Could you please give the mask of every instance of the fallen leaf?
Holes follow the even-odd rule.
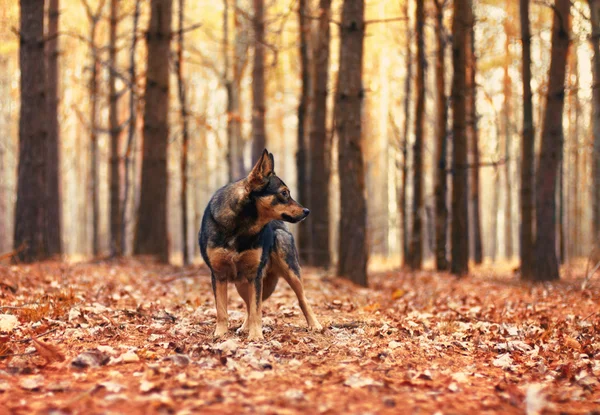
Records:
[[[506,353],[499,356],[495,359],[493,360],[492,365],[496,367],[499,367],[506,370],[506,369],[510,368],[513,362],[511,357],[509,353]]]
[[[24,389],[33,391],[34,390],[39,390],[44,383],[44,377],[41,375],[34,375],[36,376],[31,376],[24,379],[19,383],[20,387]]]
[[[66,359],[64,356],[56,346],[46,343],[39,341],[32,337],[33,344],[38,353],[49,363],[55,362],[62,362]]]
[[[402,297],[406,294],[406,291],[402,289],[396,289],[392,294],[392,299],[395,300],[396,300]]]
[[[123,385],[115,382],[110,381],[106,381],[99,384],[101,386],[105,388],[108,392],[113,393],[118,393],[127,388]]]
[[[128,363],[130,363],[139,362],[140,360],[139,356],[134,352],[132,351],[128,351],[126,352],[120,356],[123,362]]]
[[[525,400],[526,411],[526,415],[537,415],[541,414],[543,409],[547,406],[545,396],[542,392],[544,385],[535,383],[537,384],[531,384],[526,387]]]
[[[356,373],[347,378],[343,384],[352,388],[360,388],[368,386],[383,386],[383,383],[374,380],[370,378],[361,376],[359,373]]]
[[[10,332],[16,327],[20,324],[16,316],[9,314],[0,314],[0,332]]]
[[[72,366],[78,368],[96,367],[105,365],[110,361],[110,357],[97,349],[92,349],[82,353],[75,358],[71,363]]]
[[[239,343],[235,340],[233,339],[229,339],[215,346],[215,350],[217,350],[224,354],[232,354],[236,352],[239,347]]]

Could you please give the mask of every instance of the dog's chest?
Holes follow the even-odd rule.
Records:
[[[208,255],[213,272],[218,280],[238,281],[243,279],[252,280],[256,277],[258,270],[262,254],[262,248],[245,250],[240,252],[229,248],[221,248],[216,248],[208,249]]]

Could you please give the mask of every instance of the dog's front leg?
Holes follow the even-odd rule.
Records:
[[[262,281],[262,275],[259,273],[254,280],[249,282],[248,287],[248,316],[247,320],[249,333],[248,338],[250,341],[263,340],[262,327],[262,290],[263,286]]]
[[[220,337],[226,334],[228,329],[228,323],[227,300],[228,299],[227,292],[227,280],[218,280],[213,274],[212,278],[213,290],[215,297],[217,315],[216,328],[214,333],[214,337]]]

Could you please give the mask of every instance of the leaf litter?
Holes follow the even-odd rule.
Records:
[[[357,288],[345,280],[305,270],[306,294],[326,329],[319,333],[308,331],[292,291],[283,283],[264,306],[264,342],[250,342],[236,331],[244,320],[244,305],[233,289],[230,293],[230,332],[222,339],[213,339],[215,312],[208,274],[204,267],[190,267],[180,279],[168,278],[181,270],[167,266],[141,264],[135,260],[89,264],[44,263],[27,266],[0,267],[0,279],[10,281],[18,290],[0,290],[0,413],[178,413],[353,414],[376,413],[492,413],[515,414],[591,413],[600,406],[599,290],[592,281],[583,292],[578,272],[571,272],[559,283],[540,285],[520,284],[510,272],[500,276],[493,270],[480,268],[470,277],[457,280],[449,275],[425,271],[417,273],[392,272],[373,274],[370,289]]]

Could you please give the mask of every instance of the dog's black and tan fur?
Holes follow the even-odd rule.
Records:
[[[274,172],[274,157],[265,150],[263,154],[247,177],[223,187],[212,196],[203,216],[199,240],[202,255],[211,272],[212,284],[216,304],[217,318],[215,337],[223,336],[228,331],[227,297],[227,282],[234,282],[238,292],[246,304],[247,315],[241,331],[247,332],[250,340],[263,339],[261,305],[273,292],[280,276],[288,282],[298,298],[301,307],[310,329],[318,330],[322,329],[305,297],[294,239],[283,222],[299,223],[309,214],[308,210],[292,199],[288,187]]]

